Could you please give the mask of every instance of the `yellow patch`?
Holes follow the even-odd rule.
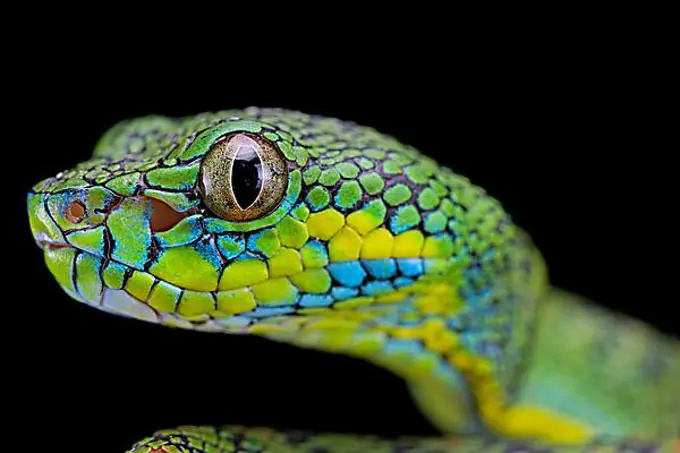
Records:
[[[298,220],[288,216],[281,220],[277,226],[281,245],[284,246],[298,249],[304,245],[309,237],[306,225]]]
[[[298,313],[302,315],[330,315],[334,313],[332,309],[331,308],[323,307],[316,307],[312,308],[303,308],[299,309]]]
[[[386,335],[382,332],[368,330],[366,331],[356,331],[348,347],[348,352],[353,355],[363,357],[376,354],[382,349],[387,340]]]
[[[163,280],[182,288],[200,291],[211,291],[217,289],[218,273],[218,269],[203,257],[198,251],[191,247],[175,247],[165,250],[158,260],[150,269],[150,273]]]
[[[431,319],[425,321],[423,324],[415,326],[401,327],[388,327],[390,334],[397,338],[406,339],[418,339],[425,340],[437,335],[446,329],[444,322],[438,319]]]
[[[257,307],[254,296],[250,290],[243,288],[231,291],[219,291],[217,294],[217,308],[219,312],[226,314],[237,314],[252,310]]]
[[[284,325],[268,324],[259,323],[251,326],[248,329],[248,333],[262,335],[273,334],[290,331],[290,328]]]
[[[269,277],[267,267],[265,263],[256,259],[245,259],[234,262],[225,269],[220,280],[219,287],[220,291],[245,287],[261,282],[266,281]]]
[[[162,281],[161,281],[156,285],[155,285],[148,299],[148,304],[156,310],[167,313],[174,313],[178,301],[179,291],[167,283]]]
[[[439,294],[431,294],[429,295],[424,295],[420,297],[414,302],[414,306],[422,313],[432,315],[436,314],[445,315],[451,314],[458,310],[463,305],[457,298],[443,297]]]
[[[315,347],[327,351],[336,351],[341,349],[345,349],[355,333],[355,329],[345,328],[338,328],[340,329],[325,330],[321,332],[320,331],[302,332],[303,335],[311,333],[314,336],[307,341]]]
[[[403,339],[415,339],[419,338],[420,334],[419,330],[417,328],[409,327],[387,327],[383,330],[387,330],[394,338]]]
[[[328,240],[336,234],[345,224],[345,218],[341,213],[333,209],[327,209],[317,213],[312,213],[307,221],[307,228],[310,236],[324,240]]]
[[[423,234],[419,231],[415,230],[411,230],[398,235],[394,239],[394,247],[391,255],[396,258],[410,258],[419,257],[423,247],[424,239]]]
[[[390,258],[392,255],[392,251],[394,243],[394,236],[386,229],[380,228],[372,231],[364,237],[361,252],[361,258],[366,259],[375,259]]]
[[[403,292],[392,292],[390,293],[381,294],[376,296],[375,301],[377,303],[393,303],[403,301],[406,296]]]
[[[335,309],[350,309],[370,305],[374,301],[374,297],[358,297],[335,303],[334,306]]]
[[[362,210],[354,212],[347,217],[347,224],[357,231],[359,234],[363,235],[376,228],[383,222],[383,218],[379,217],[368,211]]]
[[[126,283],[125,290],[135,298],[142,301],[146,301],[148,297],[155,278],[149,274],[145,272],[134,271]]]
[[[331,277],[325,269],[312,269],[290,276],[293,283],[302,291],[309,293],[325,293],[330,289],[331,283]]]
[[[426,345],[430,348],[440,353],[446,353],[451,351],[458,346],[459,342],[459,337],[451,331],[445,330],[437,335],[427,339]]]
[[[293,303],[296,295],[297,295],[297,290],[287,278],[281,277],[253,285],[251,288],[257,302],[266,305],[276,305],[289,303]]]
[[[576,444],[585,442],[591,439],[593,434],[592,430],[577,421],[540,407],[522,406],[515,406],[505,407],[503,391],[493,373],[493,366],[489,361],[472,355],[454,347],[447,356],[448,361],[468,377],[479,402],[480,410],[483,420],[498,434],[505,437],[528,438],[535,438],[550,442],[567,444],[572,443]],[[428,346],[436,350],[437,342],[447,339],[439,335],[430,337],[426,342]]]
[[[288,248],[282,248],[275,256],[268,261],[269,267],[269,274],[271,278],[291,275],[295,273],[302,272],[303,269],[301,257],[298,251]]]
[[[362,240],[358,233],[349,227],[343,227],[331,240],[328,247],[330,260],[335,262],[342,261],[358,260],[362,242]]]
[[[453,251],[453,242],[451,238],[447,236],[436,237],[434,236],[430,236],[425,239],[423,248],[421,254],[422,257],[427,258],[444,258],[449,256]]]
[[[215,303],[211,294],[209,293],[193,291],[184,291],[182,295],[177,309],[178,313],[184,316],[189,317],[206,314],[214,310],[215,308]]]
[[[482,404],[482,414],[490,413],[489,423],[499,432],[507,436],[527,438],[538,438],[550,442],[566,444],[580,444],[589,441],[595,433],[590,429],[576,421],[543,408],[527,406],[514,406],[500,412],[490,411]],[[497,413],[499,418],[493,417]]]

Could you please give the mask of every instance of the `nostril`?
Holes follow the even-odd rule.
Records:
[[[73,223],[78,223],[82,221],[85,217],[85,207],[80,201],[75,201],[70,204],[66,210],[65,215],[68,220]]]
[[[152,212],[150,220],[150,227],[152,232],[163,232],[170,229],[187,216],[187,215],[176,211],[168,205],[156,199],[151,199]]]

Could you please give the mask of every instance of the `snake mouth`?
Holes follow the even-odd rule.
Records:
[[[65,242],[55,240],[44,233],[41,232],[35,236],[35,240],[38,247],[45,251],[49,251],[59,249],[69,248],[73,248],[73,246]]]

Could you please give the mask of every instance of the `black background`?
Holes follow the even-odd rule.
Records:
[[[12,167],[18,204],[13,237],[5,247],[12,252],[11,286],[21,290],[4,298],[15,312],[3,320],[12,336],[7,340],[9,389],[14,422],[34,432],[28,439],[68,445],[75,451],[119,451],[154,430],[184,424],[224,423],[387,434],[426,434],[435,432],[415,409],[402,382],[382,370],[348,358],[308,351],[253,338],[186,332],[114,317],[71,301],[51,278],[30,236],[23,197],[32,184],[87,159],[97,138],[118,120],[151,113],[180,115],[252,105],[285,107],[357,121],[398,137],[465,175],[500,199],[516,221],[531,233],[549,261],[553,283],[585,295],[604,305],[641,318],[670,333],[680,333],[672,295],[675,239],[672,161],[659,137],[667,125],[658,114],[664,103],[664,90],[659,91],[660,70],[648,65],[641,53],[631,60],[629,47],[548,47],[525,53],[514,47],[463,57],[458,53],[375,52],[359,61],[354,54],[335,54],[324,63],[289,57],[272,47],[267,55],[233,52],[226,57],[201,60],[148,56],[145,49],[127,48],[118,54],[102,51],[64,52],[68,44],[48,45],[44,53],[57,59],[36,62],[42,55],[26,56],[27,80],[17,89],[23,108],[13,132],[21,162]],[[130,64],[130,55],[138,56],[140,64]]]

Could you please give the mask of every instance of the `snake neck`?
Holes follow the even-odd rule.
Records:
[[[547,285],[544,265],[540,255],[522,231],[503,219],[485,232],[484,224],[471,233],[469,256],[450,255],[437,271],[425,275],[412,285],[368,303],[360,298],[333,308],[308,309],[293,317],[287,316],[265,320],[250,328],[251,333],[309,348],[359,357],[391,371],[406,380],[421,411],[442,431],[456,434],[494,431],[502,424],[503,414],[513,401],[532,334],[536,304]]]

